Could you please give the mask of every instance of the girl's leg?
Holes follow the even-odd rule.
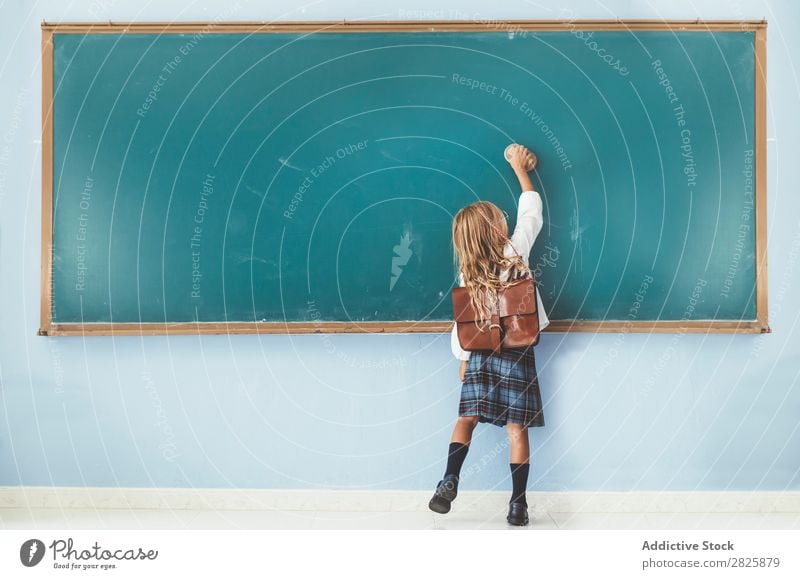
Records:
[[[506,429],[508,434],[510,445],[510,462],[517,464],[529,463],[529,457],[530,451],[529,446],[528,427],[520,424],[512,423],[506,423]]]
[[[458,486],[460,471],[467,454],[473,431],[478,422],[478,416],[459,416],[455,425],[449,446],[447,466],[443,479],[438,483],[433,497],[429,503],[429,509],[441,514],[449,512],[451,502],[456,498]]]
[[[451,438],[451,443],[469,444],[470,443],[473,431],[478,423],[478,416],[459,416],[456,422]]]
[[[459,416],[457,420],[452,434],[448,452],[448,458],[445,476],[450,475],[454,475],[458,477],[467,454],[473,431],[478,423],[478,416]]]
[[[511,447],[510,452],[510,467],[512,475],[512,481],[513,489],[510,503],[519,502],[527,505],[526,498],[526,490],[529,471],[530,466],[529,462],[530,454],[529,446],[528,427],[512,423],[508,423],[506,427],[508,434]]]

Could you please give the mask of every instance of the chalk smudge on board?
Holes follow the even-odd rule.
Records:
[[[250,262],[258,262],[269,265],[269,263],[266,259],[258,257],[254,255],[240,252],[234,252],[231,257],[236,265],[241,265]]]
[[[573,242],[577,242],[578,258],[575,262],[577,272],[579,268],[582,271],[583,256],[582,251],[582,234],[588,229],[588,225],[580,226],[579,215],[577,208],[576,207],[570,219],[571,229],[570,237]]]
[[[298,171],[302,171],[302,169],[301,168],[294,165],[288,160],[283,157],[279,157],[278,160],[279,163],[284,166]]]
[[[410,226],[406,225],[405,229],[400,239],[399,244],[393,246],[394,255],[392,258],[391,274],[389,288],[391,292],[402,273],[403,267],[407,264],[413,253],[411,246],[412,232]]]
[[[245,188],[252,193],[260,198],[264,198],[264,193],[248,185],[245,185]]]
[[[400,159],[392,155],[385,150],[380,148],[380,152],[382,156],[391,160],[395,161],[399,163],[403,163],[404,162]]]

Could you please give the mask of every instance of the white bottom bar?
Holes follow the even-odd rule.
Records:
[[[443,572],[447,577],[500,576],[518,572],[526,576],[574,577],[747,577],[794,578],[800,574],[800,565],[794,554],[800,538],[800,531],[739,531],[731,530],[685,531],[642,530],[630,531],[544,531],[537,533],[458,531],[443,534],[432,531],[112,531],[0,531],[0,577],[90,576],[151,578],[200,576],[205,577],[308,577],[387,578],[430,577]],[[119,559],[128,553],[147,555],[133,560]],[[21,561],[38,556],[36,564],[29,568]]]

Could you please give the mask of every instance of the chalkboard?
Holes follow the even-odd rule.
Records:
[[[764,224],[762,62],[764,24],[642,27],[564,22],[545,30],[533,23],[412,25],[408,23],[303,27],[44,25],[45,154],[42,333],[290,331],[446,331],[452,320],[451,290],[456,280],[451,235],[452,216],[462,207],[481,198],[508,211],[512,228],[520,189],[501,152],[509,142],[531,146],[540,160],[533,180],[544,201],[545,224],[530,258],[553,329],[767,331]]]

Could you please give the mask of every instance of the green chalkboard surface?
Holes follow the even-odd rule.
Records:
[[[544,201],[544,226],[530,258],[551,320],[752,320],[756,318],[756,248],[754,194],[755,61],[753,31],[580,31],[540,32],[502,30],[473,32],[183,33],[57,33],[53,35],[52,323],[452,321],[451,290],[455,282],[450,227],[456,210],[480,198],[504,207],[514,222],[519,189],[502,153],[510,141],[530,146],[541,160],[534,179]]]

